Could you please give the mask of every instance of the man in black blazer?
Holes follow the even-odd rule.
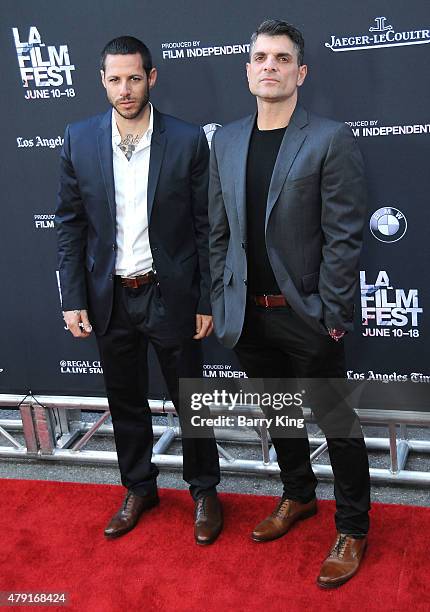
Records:
[[[361,154],[351,132],[346,125],[310,114],[297,103],[297,91],[305,79],[307,70],[303,62],[304,39],[297,29],[283,21],[268,20],[252,35],[247,73],[250,90],[257,98],[257,113],[226,126],[215,133],[211,149],[209,198],[210,244],[210,261],[212,277],[212,305],[215,333],[224,345],[235,350],[249,377],[280,378],[332,379],[345,377],[343,334],[352,329],[354,293],[357,285],[358,265],[366,206],[366,191]],[[317,403],[312,408],[321,427],[326,434],[335,483],[337,538],[318,578],[320,587],[337,587],[356,573],[365,550],[369,507],[369,472],[365,444],[354,412],[343,402],[330,415],[354,433],[349,437],[335,436],[325,428],[325,410]],[[313,516],[317,510],[315,492],[317,482],[311,467],[307,437],[280,435],[280,428],[270,430],[281,472],[284,493],[274,513],[256,527],[251,537],[258,542],[272,540],[285,534],[295,522]]]
[[[147,396],[148,379],[147,352],[149,342],[154,347],[172,400],[178,410],[178,378],[183,377],[200,377],[202,371],[201,340],[213,331],[209,298],[208,229],[207,213],[208,147],[203,129],[158,112],[149,102],[149,92],[158,77],[148,47],[133,37],[120,37],[109,42],[101,54],[101,78],[113,110],[67,127],[61,157],[60,187],[56,215],[59,249],[59,268],[64,318],[74,337],[86,338],[94,328],[99,347],[114,431],[122,482],[128,490],[124,503],[105,529],[106,538],[118,537],[134,528],[142,512],[159,503],[156,481],[158,469],[151,461],[153,438],[151,416]],[[215,439],[211,435],[197,439],[183,438],[183,473],[195,502],[195,539],[200,545],[215,541],[222,527],[221,508],[216,493],[219,476],[219,461]]]

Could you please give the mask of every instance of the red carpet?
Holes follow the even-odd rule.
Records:
[[[352,581],[335,591],[322,591],[315,584],[317,572],[334,536],[332,517],[333,502],[320,502],[319,514],[296,527],[285,537],[267,544],[253,543],[248,536],[253,526],[273,508],[274,498],[231,494],[222,494],[225,511],[225,530],[217,542],[207,548],[194,545],[192,526],[193,503],[188,493],[172,490],[161,490],[161,505],[146,514],[133,532],[115,541],[105,541],[102,529],[123,499],[123,488],[115,486],[30,481],[0,480],[0,591],[67,591],[70,599],[67,607],[14,607],[15,610],[56,610],[84,612],[126,612],[241,611],[294,612],[309,608],[319,611],[341,611],[428,612],[430,608],[430,508],[374,504],[372,514],[372,529],[367,557],[359,573]]]

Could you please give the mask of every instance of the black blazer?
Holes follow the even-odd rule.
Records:
[[[168,311],[176,318],[178,330],[187,335],[195,333],[195,313],[210,314],[209,286],[207,198],[209,150],[204,132],[198,127],[154,110],[154,126],[152,138],[148,182],[148,205],[149,239],[158,281]],[[91,322],[97,335],[105,334],[112,310],[116,252],[116,214],[111,127],[112,110],[107,113],[67,126],[61,156],[60,181],[56,214],[56,224],[58,239],[59,269],[63,310],[88,309]]]

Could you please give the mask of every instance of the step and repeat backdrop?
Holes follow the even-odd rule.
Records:
[[[254,111],[255,101],[248,91],[245,72],[250,35],[261,21],[270,17],[285,19],[301,29],[306,41],[305,59],[310,71],[300,94],[302,105],[318,113],[350,124],[365,157],[370,197],[356,306],[356,331],[347,338],[349,378],[363,379],[411,380],[420,383],[430,382],[430,265],[430,81],[427,74],[430,57],[430,13],[427,2],[395,0],[334,0],[328,3],[306,0],[266,0],[263,6],[255,0],[198,0],[153,2],[149,0],[76,0],[67,3],[50,0],[3,0],[0,41],[2,62],[2,208],[1,212],[0,393],[103,395],[103,378],[94,339],[76,340],[65,330],[60,309],[54,216],[58,177],[58,160],[66,124],[108,109],[99,74],[99,54],[107,40],[126,33],[142,39],[150,48],[160,76],[151,100],[160,110],[204,126],[208,141],[220,126]],[[205,344],[204,377],[243,377],[233,355],[211,338]],[[152,359],[153,379],[151,395],[162,397],[163,385],[156,362]]]

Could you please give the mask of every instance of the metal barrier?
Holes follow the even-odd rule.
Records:
[[[42,461],[61,461],[107,465],[117,465],[117,454],[112,451],[85,450],[85,445],[96,435],[113,435],[112,425],[105,425],[110,415],[106,398],[59,396],[5,395],[0,395],[0,408],[19,407],[21,419],[0,419],[0,438],[5,438],[13,446],[0,446],[0,458],[30,458]],[[404,469],[410,452],[430,453],[430,441],[409,439],[408,427],[430,427],[430,413],[406,411],[370,410],[356,410],[362,425],[375,425],[387,427],[388,437],[365,437],[367,449],[389,451],[389,461],[386,469],[370,468],[371,480],[375,482],[426,485],[430,484],[430,473]],[[267,429],[263,426],[245,433],[215,427],[221,471],[230,473],[271,474],[279,473],[275,450],[271,445]],[[152,415],[167,415],[167,425],[154,425],[154,434],[157,440],[153,448],[153,460],[160,468],[182,468],[182,456],[167,453],[173,441],[180,436],[180,430],[172,402],[150,401]],[[333,479],[331,466],[314,462],[328,449],[323,434],[310,435],[310,446],[315,448],[311,454],[314,472],[320,479]],[[255,460],[236,458],[222,446],[223,442],[234,442],[238,444],[258,444],[261,448],[261,460]],[[256,417],[263,416],[259,408],[248,406],[243,406],[235,408],[235,413]],[[82,421],[82,411],[103,413],[91,423]],[[228,414],[228,407],[211,406],[211,415],[216,416]],[[312,422],[311,411],[305,408],[303,412],[307,422]],[[25,446],[11,434],[17,432],[24,436]]]

